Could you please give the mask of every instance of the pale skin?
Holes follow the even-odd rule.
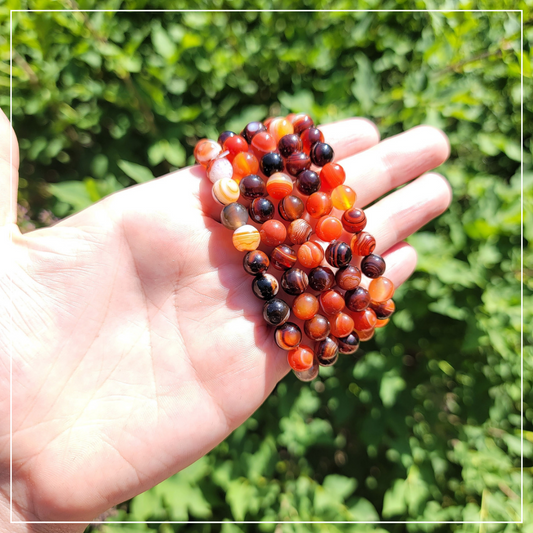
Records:
[[[260,405],[289,370],[286,354],[274,344],[272,330],[262,319],[262,302],[252,295],[249,275],[242,270],[242,254],[232,247],[231,232],[219,223],[220,208],[211,197],[211,186],[202,169],[196,165],[115,194],[49,228],[21,235],[15,219],[19,145],[4,114],[0,118],[0,218],[1,224],[0,325],[0,532],[79,532],[103,511],[144,491],[203,456],[246,420]],[[376,128],[364,119],[350,119],[321,127],[327,141],[335,148],[336,160],[345,167],[348,185],[358,192],[357,206],[362,207],[387,194],[367,211],[368,229],[377,239],[377,251],[387,262],[386,276],[400,286],[416,267],[416,251],[403,240],[446,209],[453,198],[447,179],[432,170],[448,159],[450,145],[442,131],[423,125],[381,142]],[[79,524],[10,524],[10,354],[12,358],[13,402],[13,521],[83,521]],[[10,167],[10,138],[14,147]]]

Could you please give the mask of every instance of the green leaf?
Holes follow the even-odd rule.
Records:
[[[238,521],[244,520],[247,512],[255,513],[259,510],[260,501],[258,495],[257,488],[249,483],[248,481],[241,479],[231,481],[226,496],[226,500],[230,506],[233,517]]]
[[[396,402],[397,397],[400,392],[405,389],[406,385],[405,380],[397,374],[397,370],[393,368],[393,370],[386,372],[383,376],[381,381],[379,394],[384,406],[388,408],[393,406]]]
[[[155,50],[163,57],[169,61],[175,55],[177,50],[175,43],[171,40],[166,32],[160,25],[156,25],[152,30],[152,41],[154,45]]]
[[[91,196],[84,182],[78,181],[66,181],[55,184],[51,184],[48,186],[51,194],[59,200],[72,206],[75,213],[88,207],[93,204],[95,200]]]
[[[147,168],[138,164],[123,160],[119,160],[117,164],[122,171],[129,177],[138,183],[143,183],[154,179],[152,172]]]
[[[405,513],[407,509],[405,498],[405,480],[401,479],[397,479],[391,489],[387,490],[384,497],[382,514],[384,518],[388,519]]]
[[[379,515],[374,507],[371,502],[364,498],[359,497],[355,499],[355,503],[349,508],[349,511],[355,521],[379,521]]]

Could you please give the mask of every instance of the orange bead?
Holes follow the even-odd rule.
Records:
[[[270,219],[266,221],[261,227],[260,232],[261,242],[269,246],[276,246],[284,242],[287,236],[287,232],[284,224],[277,220]]]
[[[354,321],[351,316],[345,313],[341,312],[337,314],[330,317],[329,319],[331,326],[331,334],[336,337],[344,337],[351,333],[354,328]]]
[[[293,312],[296,317],[302,320],[308,320],[314,317],[317,313],[319,309],[319,303],[316,297],[309,293],[303,293],[295,298],[292,307]]]
[[[376,244],[375,238],[369,233],[363,231],[353,235],[350,244],[354,256],[366,256],[370,254],[374,251]]]
[[[320,178],[323,184],[328,188],[333,189],[338,186],[343,184],[346,178],[345,172],[342,166],[336,163],[327,163],[322,169],[320,173]]]
[[[390,299],[393,295],[395,289],[393,283],[388,279],[384,277],[379,277],[372,280],[369,285],[368,290],[370,294],[371,299],[375,302],[380,303]]]
[[[256,134],[253,138],[251,144],[251,148],[258,160],[260,160],[265,154],[277,151],[277,144],[273,136],[269,133],[264,131]]]
[[[322,191],[318,191],[310,195],[307,200],[306,204],[306,208],[311,217],[315,218],[319,218],[323,216],[327,215],[331,212],[332,208],[332,202],[330,196],[326,193]]]
[[[337,209],[344,211],[352,207],[356,200],[356,193],[349,187],[345,185],[340,185],[335,187],[331,193],[331,198],[333,206]]]
[[[375,313],[372,309],[368,308],[362,311],[351,312],[351,316],[353,320],[354,325],[354,329],[363,331],[375,327],[377,320],[377,318]]]
[[[301,265],[307,268],[315,268],[319,266],[322,262],[324,258],[324,252],[321,246],[312,241],[308,241],[303,243],[300,247],[297,252],[298,261],[299,261]]]
[[[201,139],[196,145],[194,151],[194,156],[196,161],[200,164],[205,167],[222,152],[222,147],[215,141],[208,139]]]
[[[389,323],[390,319],[388,318],[384,319],[378,319],[376,323],[375,328],[380,328],[385,326]]]
[[[306,220],[299,218],[300,219],[293,220],[289,226],[287,232],[289,239],[293,244],[297,245],[301,245],[308,241],[312,233],[312,228]]]
[[[306,370],[312,367],[314,358],[314,353],[311,348],[301,343],[298,347],[293,349],[288,352],[288,362],[292,369],[296,371],[301,371]]]
[[[335,315],[339,313],[344,310],[345,304],[344,297],[338,292],[332,289],[327,290],[322,292],[319,296],[319,302],[324,314],[329,315]]]
[[[371,339],[374,335],[375,329],[371,328],[367,330],[355,330],[355,331],[359,337],[360,341],[367,341]]]
[[[285,135],[294,133],[294,128],[291,122],[286,119],[287,118],[279,117],[272,120],[269,125],[268,128],[269,133],[273,136],[277,144],[281,138]]]
[[[234,170],[233,179],[239,183],[242,178],[249,175],[254,174],[258,174],[259,170],[259,163],[256,157],[250,152],[240,152],[234,157],[232,166]]]
[[[223,147],[224,151],[229,151],[227,158],[232,163],[237,153],[248,152],[249,145],[243,137],[239,135],[235,135],[227,138],[224,142]]]
[[[315,228],[315,232],[318,237],[322,240],[328,242],[334,241],[340,237],[343,231],[343,227],[341,221],[337,218],[333,216],[322,216],[318,221]]]
[[[267,191],[270,196],[275,199],[281,199],[285,197],[291,193],[293,189],[293,183],[291,178],[286,174],[281,172],[277,172],[272,175],[268,179],[266,186]]]

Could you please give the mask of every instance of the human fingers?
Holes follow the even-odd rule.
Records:
[[[19,157],[19,151],[17,139],[8,118],[3,111],[0,110],[0,226],[17,222],[17,201],[18,179]]]

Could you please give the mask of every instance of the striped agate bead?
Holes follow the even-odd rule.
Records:
[[[236,229],[233,234],[233,244],[238,251],[251,251],[257,249],[261,241],[260,234],[258,230],[252,225],[246,224]]]
[[[293,188],[293,183],[291,178],[286,174],[282,172],[276,172],[270,176],[268,180],[266,185],[267,193],[273,198],[278,200],[283,198],[287,196],[292,192]]]
[[[231,178],[222,178],[214,183],[212,190],[212,194],[214,199],[218,202],[223,205],[227,205],[238,200],[240,193],[239,186],[235,180]]]

